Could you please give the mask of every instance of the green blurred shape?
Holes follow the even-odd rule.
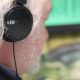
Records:
[[[67,25],[80,24],[80,0],[52,0],[52,7],[49,17],[46,21],[46,23],[45,21],[46,26],[56,26],[63,25]]]

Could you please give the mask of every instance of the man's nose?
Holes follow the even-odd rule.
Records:
[[[43,9],[44,13],[44,19],[46,20],[48,18],[51,8],[51,0],[47,0],[44,6],[44,11]]]

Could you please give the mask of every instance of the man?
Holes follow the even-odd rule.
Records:
[[[15,44],[15,48],[16,60],[18,71],[19,74],[22,75],[27,72],[30,74],[32,74],[37,71],[37,70],[39,67],[39,62],[41,54],[41,51],[44,45],[44,44],[48,38],[48,34],[45,27],[44,22],[47,18],[50,11],[51,5],[50,0],[27,0],[27,4],[25,6],[32,12],[33,16],[33,21],[34,19],[33,26],[32,30],[28,37],[27,36],[24,40],[16,42]],[[9,68],[13,70],[15,70],[13,55],[13,44],[9,42],[4,41],[2,38],[3,37],[2,35],[3,33],[1,33],[0,42],[1,43],[2,43],[0,50],[0,63],[3,64]],[[3,18],[5,13],[14,5],[15,5],[15,1],[14,3],[15,0],[0,0],[0,22],[1,32],[2,32],[3,28],[4,30]]]

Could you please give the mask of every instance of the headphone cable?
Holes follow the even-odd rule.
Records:
[[[13,54],[15,66],[16,74],[16,78],[17,76],[18,80],[22,80],[21,79],[18,74],[17,66],[15,53],[15,42],[13,42]]]

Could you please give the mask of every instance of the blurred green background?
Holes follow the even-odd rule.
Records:
[[[52,9],[48,19],[45,23],[47,27],[51,26],[55,26],[66,25],[79,24],[80,24],[80,0],[52,0]]]

